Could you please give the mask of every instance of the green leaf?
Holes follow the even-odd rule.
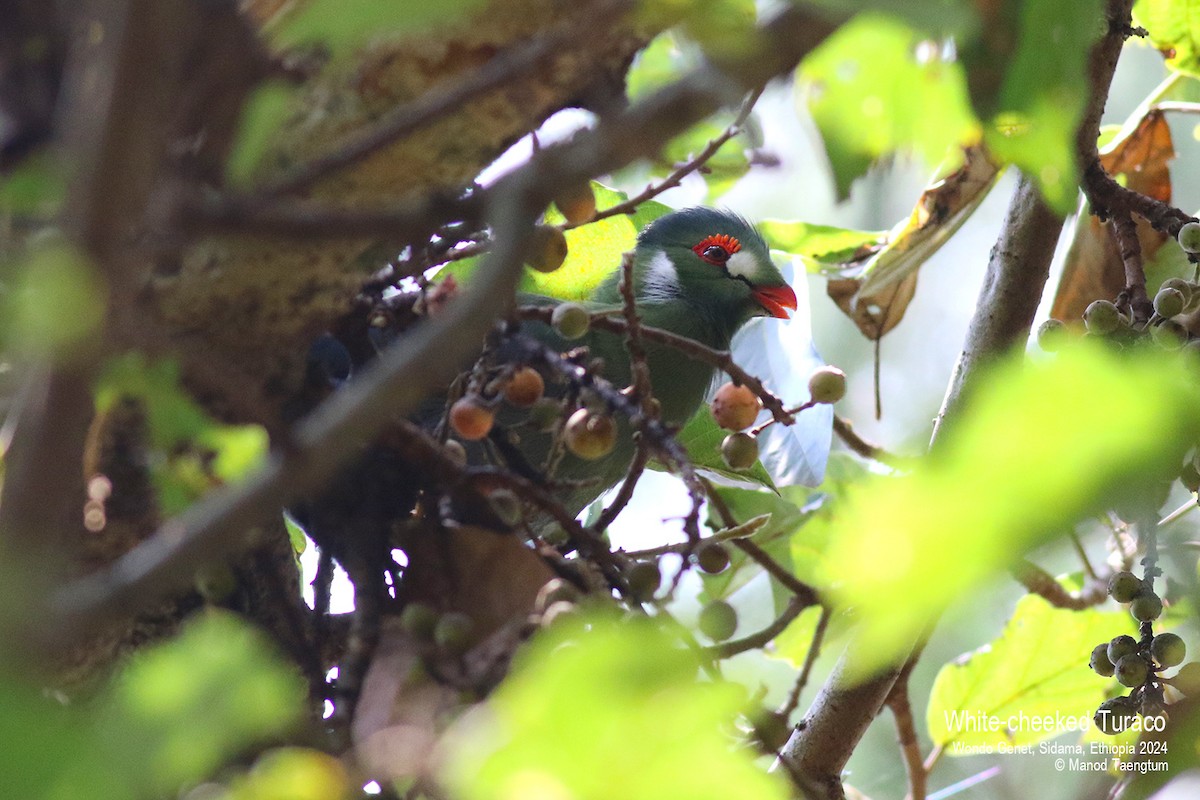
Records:
[[[766,220],[756,225],[772,249],[800,258],[808,270],[815,273],[840,271],[849,264],[864,261],[884,246],[889,235],[889,231],[862,231],[794,221]]]
[[[452,23],[483,4],[483,0],[446,0],[436,3],[417,0],[301,0],[277,16],[265,30],[274,47],[321,46],[336,59],[347,55],[372,39],[393,38],[399,35],[410,36]]]
[[[490,700],[490,714],[464,718],[442,774],[453,795],[468,800],[495,800],[518,797],[569,797],[578,800],[661,800],[672,796],[694,800],[725,800],[733,794],[744,800],[764,800],[789,797],[785,779],[755,765],[752,752],[732,746],[728,730],[747,699],[743,688],[723,682],[698,680],[698,658],[650,619],[622,619],[599,609],[577,620],[561,623],[535,638]]]
[[[1075,135],[1088,94],[1087,63],[1092,46],[1104,30],[1103,0],[1026,0],[1021,7],[1017,47],[999,89],[999,109],[984,129],[984,140],[992,157],[1014,164],[1036,181],[1047,203],[1063,216],[1074,211],[1079,177],[1075,157]]]
[[[178,639],[141,651],[114,684],[98,715],[97,744],[105,752],[110,768],[128,783],[128,797],[172,795],[207,776],[247,746],[265,741],[288,730],[302,718],[306,692],[296,673],[273,649],[264,635],[232,615],[211,610],[188,623]]]
[[[1200,6],[1193,0],[1138,0],[1133,7],[1134,24],[1146,28],[1149,33],[1151,43],[1167,56],[1167,67],[1200,78]]]
[[[699,61],[699,54],[694,52],[695,48],[687,48],[672,31],[667,31],[657,36],[644,48],[638,52],[626,76],[626,94],[630,102],[634,102],[678,79],[687,70],[697,65]]]
[[[671,211],[669,207],[655,201],[648,201],[641,204],[633,215],[620,214],[566,231],[568,254],[562,266],[552,273],[541,273],[527,268],[518,291],[567,300],[586,300],[607,276],[620,267],[622,255],[635,247],[637,234],[650,222]],[[602,211],[627,201],[627,195],[596,182],[591,183],[598,209]],[[478,256],[454,262],[438,273],[439,277],[453,275],[458,281],[467,282],[481,261]],[[561,225],[565,220],[556,208],[549,208],[545,215],[546,224]]]
[[[136,399],[144,410],[152,455],[149,459],[151,477],[156,488],[160,510],[167,515],[178,513],[215,486],[242,478],[261,464],[268,450],[269,438],[262,426],[231,426],[218,424],[184,392],[180,385],[178,365],[168,360],[148,362],[138,354],[129,354],[108,361],[97,382],[95,391],[97,412],[108,412],[121,399]]]
[[[690,459],[695,466],[738,481],[749,481],[774,490],[776,488],[769,474],[759,460],[750,469],[738,471],[730,469],[722,458],[720,450],[721,443],[730,432],[717,425],[709,408],[704,404],[676,436],[677,441],[687,450]]]
[[[935,680],[927,710],[927,726],[932,742],[955,756],[957,746],[1029,745],[1068,731],[1085,731],[1091,726],[1091,718],[1113,680],[1099,676],[1088,667],[1089,654],[1096,645],[1122,633],[1135,633],[1129,614],[1091,610],[1075,611],[1055,608],[1038,596],[1028,595],[1019,600],[1014,614],[995,641],[942,667]]]
[[[0,176],[0,210],[23,214],[52,213],[61,203],[66,189],[61,170],[49,152],[40,151],[24,158],[15,168]]]
[[[82,252],[61,240],[54,240],[34,247],[19,268],[10,293],[6,293],[3,304],[3,330],[6,340],[27,353],[46,358],[65,358],[94,338],[101,328],[105,312],[107,289],[102,277]]]
[[[255,88],[248,97],[242,109],[238,130],[226,164],[226,179],[232,185],[242,187],[248,186],[257,174],[282,165],[267,165],[262,162],[273,144],[280,130],[290,117],[294,103],[298,102],[301,96],[298,88],[276,81],[267,81]]]
[[[965,79],[959,65],[941,59],[938,46],[909,26],[893,18],[867,12],[845,24],[802,62],[797,72],[798,100],[806,106],[821,134],[832,168],[839,199],[847,197],[852,181],[864,174],[875,159],[898,152],[913,152],[933,167],[957,147],[978,139],[979,127],[968,102]]]
[[[878,658],[874,665],[907,650],[928,621],[957,599],[970,596],[989,575],[1092,514],[1141,497],[1177,473],[1185,449],[1200,436],[1200,388],[1188,380],[1193,373],[1173,354],[1140,350],[1119,356],[1081,341],[1050,362],[1024,363],[1023,353],[999,364],[976,385],[962,416],[950,421],[937,447],[908,477],[880,479],[862,488],[840,518],[827,558],[828,578],[842,603],[854,605],[861,617],[864,648]]]
[[[733,121],[733,114],[723,114],[714,119],[701,122],[670,141],[662,151],[657,160],[658,174],[665,175],[676,170],[679,166],[692,160],[722,134]],[[746,154],[746,144],[743,134],[738,134],[722,144],[720,148],[704,162],[704,179],[708,188],[707,199],[711,202],[730,188],[749,171],[750,164]]]

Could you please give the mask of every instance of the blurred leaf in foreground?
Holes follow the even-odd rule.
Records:
[[[966,411],[945,434],[934,452],[908,477],[883,479],[865,485],[840,522],[827,562],[840,601],[858,608],[866,648],[877,660],[861,666],[866,672],[911,645],[926,624],[951,603],[969,597],[988,576],[1090,514],[1140,498],[1178,472],[1183,453],[1200,436],[1200,389],[1191,379],[1189,363],[1168,353],[1143,350],[1118,356],[1084,341],[1049,362],[1027,363],[1018,357],[995,366],[971,395]]]
[[[698,660],[652,619],[622,619],[596,612],[583,620],[565,621],[534,640],[490,701],[490,714],[464,720],[443,776],[456,796],[471,800],[523,797],[568,798],[575,800],[661,800],[672,796],[696,800],[763,800],[789,797],[786,780],[759,769],[750,751],[739,749],[729,734],[732,721],[747,700],[742,688],[729,684],[697,680]]]

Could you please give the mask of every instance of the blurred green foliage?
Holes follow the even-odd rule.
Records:
[[[190,620],[176,639],[141,649],[114,675],[99,695],[87,702],[64,704],[40,688],[11,678],[0,682],[0,746],[6,761],[1,781],[6,796],[26,800],[132,800],[170,796],[205,778],[247,748],[261,745],[290,731],[302,717],[306,690],[291,667],[274,651],[262,634],[228,613],[209,611]]]
[[[167,515],[178,513],[214,487],[243,477],[262,463],[268,448],[268,437],[264,428],[254,425],[233,426],[216,423],[180,385],[178,364],[168,360],[150,362],[140,355],[132,353],[109,360],[100,374],[95,389],[97,410],[101,413],[111,410],[119,400],[130,399],[138,401],[145,414],[149,453],[148,464],[156,490],[160,510]]]
[[[838,521],[838,531],[826,562],[840,602],[856,607],[861,617],[862,635],[876,660],[859,664],[864,673],[902,652],[943,609],[1030,549],[1069,529],[1085,516],[1152,494],[1178,471],[1184,452],[1200,438],[1200,391],[1179,356],[1146,348],[1120,355],[1082,341],[1052,360],[1029,364],[1017,355],[995,366],[974,389],[953,428],[945,431],[938,446],[909,476],[865,483],[853,504]]]
[[[660,800],[665,797],[724,800],[733,792],[746,800],[789,797],[786,782],[779,774],[768,774],[755,765],[752,751],[738,748],[731,735],[734,716],[745,709],[746,693],[734,684],[699,679],[697,655],[650,618],[619,619],[609,612],[600,610],[554,625],[519,654],[512,673],[488,701],[487,712],[464,718],[443,777],[463,800],[523,797],[572,798],[576,800]]]
[[[33,243],[27,255],[16,265],[15,277],[9,291],[3,297],[0,327],[6,347],[30,357],[56,359],[91,356],[89,345],[101,327],[105,315],[108,289],[103,278],[83,253],[56,235],[47,235],[43,240]]]
[[[1150,40],[1154,46],[1168,55],[1166,63],[1170,68],[1200,78],[1200,20],[1195,3],[1190,0],[1137,0],[1133,6],[1134,23],[1148,29]]]

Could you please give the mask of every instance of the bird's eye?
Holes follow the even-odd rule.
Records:
[[[702,259],[711,264],[721,266],[725,264],[733,254],[740,250],[740,242],[735,238],[726,234],[709,235],[693,247],[693,251]]]

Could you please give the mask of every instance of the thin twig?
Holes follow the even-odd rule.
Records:
[[[710,140],[702,150],[659,182],[651,184],[638,194],[620,203],[598,212],[590,219],[577,224],[587,224],[618,215],[635,213],[640,205],[653,199],[667,190],[679,186],[683,179],[705,165],[720,149],[723,145],[741,132],[742,128],[766,87],[761,85],[752,91],[743,103],[736,117],[722,133]],[[568,230],[578,225],[567,225]]]
[[[833,418],[833,430],[843,442],[855,453],[865,458],[873,460],[895,469],[909,468],[917,460],[895,455],[881,447],[864,439],[855,430],[852,422],[836,414]]]
[[[801,669],[790,691],[787,699],[778,713],[785,718],[789,718],[798,706],[802,692],[807,684],[816,660],[820,653],[832,614],[828,606],[823,606]]]
[[[1013,576],[1031,593],[1038,595],[1055,607],[1074,610],[1080,610],[1100,605],[1107,600],[1107,581],[1094,576],[1087,581],[1080,592],[1070,592],[1049,574],[1028,560],[1022,559],[1012,569]]]
[[[902,674],[897,680],[886,702],[892,712],[896,728],[900,750],[905,762],[909,780],[910,789],[908,797],[912,800],[925,800],[928,774],[924,766],[908,690],[908,682],[909,674]]]
[[[752,535],[767,524],[770,520],[770,514],[764,514],[752,518],[744,523],[721,529],[712,535],[702,539],[700,544],[718,543],[747,537]],[[626,556],[632,559],[644,559],[674,553],[681,553],[689,546],[688,542],[662,545],[652,548],[625,552]]]

